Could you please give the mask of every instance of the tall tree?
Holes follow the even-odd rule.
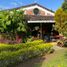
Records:
[[[67,11],[67,0],[64,0],[63,4],[62,5],[62,9],[65,11]]]
[[[61,8],[57,10],[55,14],[55,18],[56,24],[55,22],[55,27],[59,32],[63,34],[65,32],[67,25],[67,21],[66,23],[67,18],[67,14],[64,12],[62,8]],[[63,33],[63,31],[64,31],[64,32]]]
[[[24,21],[25,18],[24,17],[24,12],[19,10],[14,10],[10,11],[9,10],[5,11],[1,11],[0,14],[0,32],[4,32],[10,34],[8,33],[12,33],[12,35],[14,35],[18,32],[26,32],[26,26],[27,28],[26,23],[25,19]]]

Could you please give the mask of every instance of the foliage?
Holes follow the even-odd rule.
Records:
[[[0,44],[0,52],[3,51],[16,51],[25,47],[26,47],[25,44],[17,44],[13,45],[5,44]]]
[[[67,31],[66,27],[67,29],[67,13],[62,10],[64,9],[61,8],[57,10],[55,14],[55,18],[56,24],[55,22],[55,27],[60,33],[65,34]]]
[[[13,44],[15,45],[9,44],[11,45],[7,44],[2,44],[1,42],[0,47],[0,52],[3,51],[14,51],[24,48],[28,48],[33,46],[38,45],[43,43],[43,40],[37,40],[35,41],[26,43],[20,44]]]
[[[26,29],[24,25],[25,25],[24,16],[24,12],[19,10],[15,10],[11,11],[7,10],[8,11],[1,11],[0,14],[0,31],[3,32],[11,32],[22,31],[26,31]]]
[[[65,42],[64,43],[64,47],[67,47],[67,41]]]
[[[36,56],[40,56],[44,54],[49,52],[52,48],[52,45],[50,44],[46,44],[48,43],[44,44],[42,40],[38,40],[40,41],[36,41],[32,42],[28,43],[27,45],[27,43],[25,44],[13,45],[9,45],[5,44],[7,45],[4,44],[0,45],[0,52],[1,50],[0,55],[0,67],[5,67],[10,66],[14,64],[16,64],[22,61],[26,60],[30,58],[32,58]],[[30,44],[30,43],[31,43],[32,44],[30,45],[28,47],[28,44]],[[40,43],[40,44],[39,45],[39,43]],[[24,47],[24,45],[25,45],[25,46]],[[9,47],[10,47],[10,48],[9,49]],[[6,48],[7,48],[7,49],[6,50]],[[12,49],[13,49],[13,50],[12,51]],[[15,50],[14,51],[14,49],[15,49]],[[4,50],[5,50],[5,51],[4,52]],[[7,50],[8,50],[8,51],[7,52]]]
[[[26,32],[27,26],[26,25],[26,21],[24,19],[24,12],[19,10],[14,10],[10,11],[8,10],[6,11],[0,11],[0,32],[5,33],[9,34],[8,35],[7,38],[9,36],[10,37],[11,35],[11,38],[15,38],[16,34],[20,32]]]
[[[38,45],[43,43],[43,40],[35,40],[31,42],[27,42],[26,44],[29,48],[29,46],[33,46]]]
[[[64,1],[60,9],[57,10],[55,14],[55,19],[56,23],[55,28],[62,34],[66,36],[67,36],[67,0],[64,0]]]
[[[62,9],[65,11],[67,11],[67,0],[64,0],[64,3],[62,5]]]
[[[57,42],[57,46],[61,46],[60,47],[64,46],[63,40],[58,40]]]
[[[64,47],[67,47],[67,39],[65,40],[64,41]]]

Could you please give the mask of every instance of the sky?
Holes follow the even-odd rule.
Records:
[[[64,0],[0,0],[0,9],[10,9],[18,7],[23,6],[34,3],[37,3],[45,7],[54,11],[55,11],[60,7],[61,7],[62,4]]]

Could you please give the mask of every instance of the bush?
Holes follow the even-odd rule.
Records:
[[[64,45],[62,40],[58,40],[57,43],[58,46],[62,47]]]
[[[21,44],[12,44],[14,45],[10,44],[0,44],[0,52],[3,51],[15,51],[23,48],[27,48],[33,46],[40,44],[44,43],[43,42],[43,40],[35,40],[37,41],[28,42],[24,44],[25,43]]]
[[[15,51],[21,49],[25,47],[25,44],[18,44],[14,45],[4,44],[0,44],[0,52],[3,51]]]
[[[35,40],[31,42],[27,42],[26,45],[28,47],[34,46],[37,45],[44,43],[43,40]]]
[[[64,41],[64,47],[67,47],[67,39],[65,40]]]
[[[0,49],[1,53],[0,51],[0,67],[9,67],[14,64],[16,64],[22,61],[22,62],[28,59],[32,58],[36,56],[40,56],[49,52],[52,50],[52,45],[47,43],[45,45],[42,40],[38,40],[36,41],[35,41],[23,44],[17,45],[7,45],[7,46],[3,44]],[[29,45],[29,46],[28,47],[28,45]],[[10,48],[9,49],[9,47],[10,47]],[[25,47],[25,48],[24,49],[24,47]],[[14,51],[14,49],[15,49],[15,50]],[[5,50],[6,50],[6,51],[5,52]],[[7,51],[8,50],[10,51]]]

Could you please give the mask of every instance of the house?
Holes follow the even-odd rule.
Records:
[[[30,30],[30,32],[31,32],[36,35],[34,36],[38,35],[34,33],[32,32],[35,31],[36,30],[40,32],[40,38],[44,38],[44,37],[45,34],[49,34],[50,35],[53,28],[53,24],[55,24],[54,17],[54,11],[51,10],[36,3],[32,4],[20,7],[20,8],[17,9],[22,10],[23,10],[25,15],[25,19],[27,20],[28,26]]]

